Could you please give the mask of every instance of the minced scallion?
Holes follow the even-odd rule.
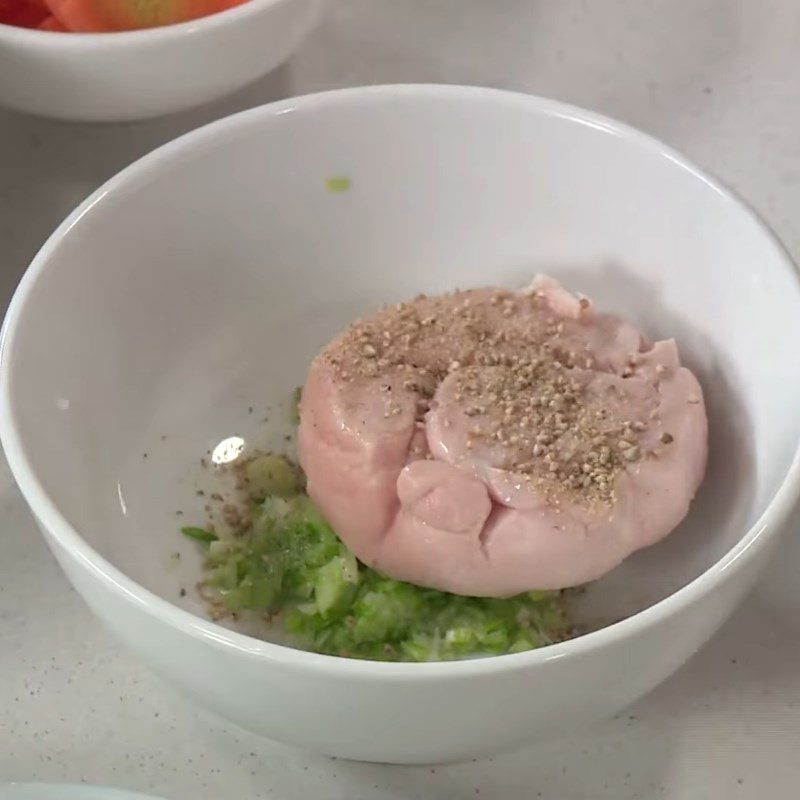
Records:
[[[181,528],[181,532],[187,537],[196,541],[208,544],[216,541],[218,538],[216,534],[208,530],[198,527],[189,526]]]
[[[282,624],[298,645],[317,652],[363,659],[401,661],[434,661],[523,652],[565,637],[567,624],[559,592],[531,592],[505,599],[459,596],[394,580],[358,562],[302,490],[302,473],[281,455],[258,456],[243,465],[244,485],[252,509],[248,530],[231,535],[211,533],[203,528],[182,528],[184,534],[207,547],[204,594],[212,593],[214,603],[232,613],[248,610],[260,611]]]

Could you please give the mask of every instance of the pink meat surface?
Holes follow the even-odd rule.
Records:
[[[701,387],[693,374],[681,365],[674,340],[649,343],[635,327],[613,316],[597,313],[588,300],[572,296],[553,280],[540,275],[523,293],[486,289],[414,299],[357,322],[327,346],[311,365],[301,401],[299,447],[310,496],[358,559],[396,579],[460,594],[503,597],[534,589],[558,589],[583,584],[607,573],[633,552],[663,539],[684,517],[703,477],[707,458],[707,420]]]

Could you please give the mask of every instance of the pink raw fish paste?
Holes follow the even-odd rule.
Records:
[[[302,397],[299,436],[300,460],[308,479],[308,493],[358,559],[394,578],[458,594],[503,597],[534,589],[558,589],[582,584],[602,576],[635,551],[661,540],[684,518],[704,474],[707,456],[707,420],[701,387],[692,372],[682,366],[674,340],[649,343],[637,329],[617,317],[596,312],[590,302],[567,293],[555,280],[540,275],[523,293],[489,289],[418,298],[357,322],[325,348],[311,365]]]

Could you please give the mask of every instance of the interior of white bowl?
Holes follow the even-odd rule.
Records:
[[[197,549],[177,532],[181,524],[202,523],[209,477],[198,461],[228,436],[241,436],[251,448],[284,447],[290,396],[319,347],[357,315],[415,294],[486,285],[520,286],[543,270],[638,324],[653,338],[674,337],[705,388],[711,431],[708,477],[684,525],[663,543],[632,558],[590,589],[593,625],[633,613],[693,580],[735,545],[762,514],[787,473],[800,437],[800,291],[789,260],[759,222],[737,202],[658,143],[594,116],[544,100],[476,89],[395,87],[337,93],[279,103],[223,121],[163,148],[111,181],[46,245],[19,292],[7,323],[3,368],[9,393],[11,421],[33,474],[66,519],[95,550],[133,580],[171,602],[203,615],[205,608],[192,589],[201,569]]]

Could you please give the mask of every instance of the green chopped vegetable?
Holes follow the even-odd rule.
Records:
[[[314,595],[317,611],[324,617],[332,617],[348,609],[355,595],[358,582],[358,568],[356,560],[351,553],[336,556],[318,569],[314,585]]]
[[[345,176],[332,176],[326,180],[326,186],[328,190],[334,193],[339,193],[347,191],[351,188],[351,179]]]
[[[205,585],[214,588],[227,609],[234,612],[250,609],[277,615],[298,644],[316,652],[374,660],[419,661],[447,660],[526,651],[564,637],[566,621],[559,593],[531,592],[507,599],[482,598],[458,596],[390,579],[357,561],[304,493],[290,492],[288,481],[271,483],[275,474],[265,466],[275,462],[262,459],[256,473],[271,476],[260,483],[252,478],[251,487],[259,486],[251,512],[252,527],[244,535],[221,540],[199,528],[183,529],[185,534],[209,545]]]
[[[284,456],[271,454],[254,457],[244,465],[244,476],[249,495],[253,500],[262,501],[269,495],[274,495],[280,497],[287,497],[298,493],[302,487],[301,479],[298,471]]]
[[[205,529],[198,527],[187,526],[181,528],[182,534],[189,538],[205,544],[209,544],[216,541],[218,538],[216,534]]]

